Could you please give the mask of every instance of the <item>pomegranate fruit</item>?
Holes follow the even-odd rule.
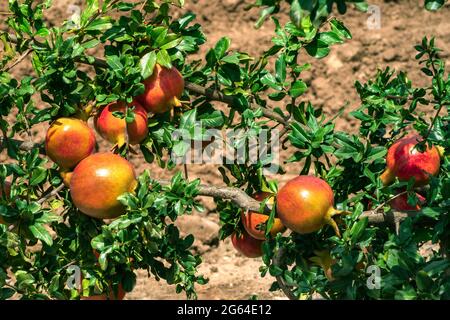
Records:
[[[93,131],[84,121],[73,118],[60,118],[52,123],[47,132],[45,144],[46,153],[48,157],[62,168],[65,169],[72,169],[82,160],[92,154],[95,148],[95,136]]]
[[[312,176],[301,175],[293,179],[280,189],[277,196],[277,214],[283,224],[288,228],[298,233],[303,234],[311,233],[319,230],[327,224],[333,227],[336,235],[341,236],[336,222],[332,219],[334,215],[346,213],[346,212],[334,209],[334,195],[330,186],[322,179]]]
[[[183,93],[184,87],[184,79],[178,70],[174,67],[169,69],[156,64],[152,75],[144,81],[145,91],[142,95],[137,98],[148,112],[157,113],[163,113],[169,111],[175,106],[181,106],[179,99]]]
[[[419,186],[427,184],[429,181],[429,174],[434,176],[439,173],[440,165],[440,154],[436,147],[428,147],[422,154],[416,147],[421,138],[419,135],[412,135],[403,138],[394,143],[388,150],[387,159],[387,168],[382,174],[380,178],[384,185],[390,184],[396,177],[401,181],[407,181],[414,176],[415,180],[415,185]]]
[[[147,120],[147,113],[140,103],[135,100],[129,107],[135,106],[134,112],[135,117],[132,123],[127,123],[125,119],[121,119],[114,116],[112,112],[119,112],[126,113],[126,104],[123,102],[115,102],[103,107],[94,120],[95,127],[98,133],[106,140],[112,143],[116,144],[120,147],[126,143],[126,133],[128,134],[129,144],[133,145],[141,143],[146,137],[148,133]]]
[[[135,174],[133,167],[127,160],[113,153],[98,153],[88,157],[80,162],[74,170],[70,182],[70,191],[74,204],[80,211],[89,216],[100,219],[112,219],[122,215],[125,211],[124,206],[116,199],[125,192],[133,192],[137,185]]]
[[[262,256],[262,245],[263,241],[256,239],[251,236],[245,231],[239,234],[235,232],[232,234],[231,239],[233,245],[236,250],[245,256],[250,258],[254,258]]]
[[[418,203],[414,206],[410,205],[408,202],[408,195],[406,194],[400,194],[402,195],[396,197],[389,202],[391,208],[396,210],[403,211],[417,211],[421,210],[421,208],[420,204],[423,204],[426,200],[426,198],[421,195],[417,193],[416,194],[416,195],[418,199]]]
[[[269,218],[269,215],[264,214],[253,211],[249,211],[248,214],[241,210],[241,220],[245,229],[249,235],[256,239],[261,240],[265,240],[265,228],[264,226],[267,222]],[[277,233],[285,231],[285,227],[279,218],[275,218],[272,227],[270,231],[271,236],[276,236]],[[260,202],[269,197],[273,194],[266,192],[260,192],[253,195],[253,199],[260,201]],[[273,204],[274,202],[273,197],[266,202],[269,204]]]

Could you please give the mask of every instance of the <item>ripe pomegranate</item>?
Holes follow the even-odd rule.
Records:
[[[235,249],[245,256],[250,258],[254,258],[262,256],[262,245],[263,241],[255,239],[251,236],[245,231],[240,234],[236,233],[236,232],[232,234],[231,239],[233,245]]]
[[[92,154],[95,148],[95,136],[93,130],[89,128],[85,121],[73,118],[60,118],[52,123],[47,132],[45,147],[47,156],[62,168],[65,169],[72,169],[82,160],[91,154]]]
[[[333,216],[345,213],[334,208],[334,195],[330,186],[322,179],[312,176],[301,175],[288,182],[284,187],[279,190],[277,197],[277,214],[283,224],[290,229],[298,233],[303,234],[311,233],[320,230],[324,225],[328,224],[332,226],[335,231],[336,235],[341,236],[336,222],[333,220]]]
[[[403,194],[391,200],[389,203],[392,209],[398,210],[401,211],[417,211],[421,210],[421,208],[420,204],[424,203],[427,199],[421,195],[417,193],[416,194],[416,195],[418,199],[418,203],[414,206],[410,205],[407,200],[408,200],[408,196],[407,194]]]
[[[138,99],[148,112],[159,113],[163,113],[169,111],[175,106],[180,106],[181,104],[179,100],[184,90],[184,79],[178,70],[174,66],[170,69],[163,67],[158,64],[157,63],[152,75],[144,81],[145,91]]]
[[[116,199],[125,192],[133,192],[137,185],[135,174],[133,167],[127,160],[115,154],[109,153],[98,153],[90,156],[80,162],[75,169],[70,180],[70,192],[75,206],[82,212],[89,216],[100,219],[112,219],[122,215],[125,211],[125,207]]]
[[[387,167],[380,178],[384,185],[390,184],[396,177],[401,181],[407,181],[414,176],[416,186],[424,185],[429,182],[429,174],[434,176],[439,173],[440,165],[440,155],[436,147],[428,147],[422,154],[416,147],[421,138],[419,135],[411,135],[401,139],[396,142],[389,148],[387,156]]]
[[[250,211],[247,213],[241,210],[241,219],[244,227],[247,232],[254,238],[260,240],[266,240],[265,231],[263,226],[269,218],[269,216],[265,214],[259,213],[254,211]],[[272,227],[270,231],[271,236],[276,236],[277,233],[282,232],[286,229],[279,218],[275,218]],[[254,200],[262,201],[267,198],[273,195],[267,192],[260,192],[253,195]],[[273,197],[266,202],[269,204],[273,204],[274,202]]]
[[[147,120],[147,113],[140,103],[136,101],[129,106],[130,107],[134,106],[135,120],[128,124],[125,119],[121,119],[114,116],[112,112],[126,112],[126,104],[123,102],[117,102],[111,103],[103,108],[97,115],[94,120],[95,127],[97,131],[103,138],[112,143],[116,144],[120,147],[126,143],[126,129],[127,131],[129,140],[129,144],[133,145],[141,143],[146,137],[148,133]]]

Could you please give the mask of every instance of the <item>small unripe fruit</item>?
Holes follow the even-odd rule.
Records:
[[[249,211],[248,214],[241,210],[241,217],[242,223],[246,231],[254,238],[260,240],[265,240],[265,227],[263,227],[267,222],[269,218],[269,215],[264,214],[253,211]],[[270,231],[271,236],[275,237],[277,233],[285,231],[285,227],[279,218],[275,218],[272,227]],[[266,192],[261,192],[253,195],[254,200],[262,201],[269,197],[273,194]],[[266,202],[271,205],[275,202],[273,197]]]
[[[100,219],[113,219],[125,213],[125,207],[116,199],[121,195],[127,192],[133,192],[137,185],[134,169],[130,162],[116,154],[110,153],[99,153],[90,156],[80,162],[73,172],[70,182],[70,191],[72,199],[75,205],[80,211],[89,216]]]
[[[231,239],[233,245],[236,250],[245,256],[250,258],[254,258],[262,256],[263,252],[262,251],[262,247],[263,241],[255,239],[251,236],[244,230],[241,234],[235,233],[232,234]]]
[[[144,81],[145,92],[137,98],[148,112],[157,113],[163,113],[169,111],[175,106],[180,106],[181,104],[179,100],[184,90],[184,79],[178,70],[174,67],[169,69],[156,64],[152,75]]]
[[[428,147],[424,152],[420,152],[416,147],[422,137],[417,135],[413,135],[401,139],[396,142],[389,148],[387,156],[387,167],[380,178],[384,185],[390,184],[396,177],[401,181],[407,181],[411,178],[415,177],[415,186],[419,186],[427,184],[429,181],[429,175],[435,176],[439,173],[440,165],[440,155],[436,147]]]
[[[132,123],[127,123],[125,119],[121,119],[114,116],[112,112],[119,112],[126,113],[126,104],[123,102],[114,102],[102,108],[95,118],[94,122],[97,132],[106,140],[114,144],[117,144],[119,147],[126,143],[126,133],[128,134],[129,144],[133,145],[141,143],[146,138],[148,133],[147,120],[147,113],[140,103],[134,101],[129,107],[135,106],[134,111],[135,117]]]
[[[60,118],[52,123],[47,132],[45,146],[47,156],[62,168],[65,169],[72,169],[82,160],[91,154],[92,154],[95,148],[95,136],[93,131],[84,121],[73,118]]]
[[[330,186],[322,179],[312,176],[298,176],[287,183],[284,187],[279,190],[276,203],[278,216],[286,227],[300,234],[306,234],[318,231],[327,224],[331,225],[335,231],[336,235],[341,236],[336,222],[332,219],[334,215],[345,213],[334,208],[334,195]]]

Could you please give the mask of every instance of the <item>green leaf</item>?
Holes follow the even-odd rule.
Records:
[[[120,59],[118,56],[114,55],[110,56],[108,56],[106,57],[106,61],[111,70],[115,70],[113,71],[121,70],[125,67],[123,65],[120,61]]]
[[[276,79],[280,82],[284,82],[286,78],[286,63],[285,56],[286,55],[282,54],[277,59],[275,63],[276,77]]]
[[[350,39],[353,37],[352,36],[350,32],[345,26],[342,22],[334,18],[330,21],[331,28],[333,32],[337,34],[340,38],[345,39]]]
[[[231,42],[231,40],[227,37],[223,37],[217,42],[215,47],[214,50],[216,57],[218,60],[222,59],[225,55],[230,46]]]
[[[50,246],[54,243],[50,234],[45,227],[45,225],[44,224],[36,223],[36,224],[29,226],[29,229],[34,236],[35,237]]]
[[[167,51],[165,50],[161,50],[157,53],[156,60],[157,58],[157,63],[167,68],[172,68],[171,59]]]
[[[86,26],[86,25],[94,14],[99,10],[99,0],[86,0],[87,4],[83,10],[82,12],[81,19],[81,24],[83,27]]]
[[[329,54],[330,50],[330,49],[327,43],[316,38],[314,40],[304,47],[309,55],[315,58],[320,59],[325,57]]]
[[[428,274],[424,270],[420,270],[416,275],[416,280],[417,288],[421,291],[426,292],[430,292],[432,287],[433,287],[434,282],[433,281]]]
[[[438,10],[444,5],[446,1],[444,0],[425,0],[425,8],[430,11],[434,11]]]
[[[300,0],[293,0],[290,7],[290,13],[289,11],[290,18],[292,22],[295,26],[299,27],[301,26],[302,16],[302,9],[300,4]]]
[[[35,186],[35,185],[39,185],[41,183],[46,179],[47,175],[47,170],[43,169],[45,168],[38,167],[37,168],[33,170],[32,175],[30,179],[30,185]]]
[[[156,64],[157,56],[155,52],[156,51],[151,51],[143,56],[140,61],[141,73],[142,78],[145,79],[149,78],[153,73],[154,68]]]
[[[293,83],[289,92],[289,93],[292,97],[296,98],[302,95],[307,89],[307,85],[302,80],[298,80]]]
[[[351,236],[350,236],[353,243],[356,243],[360,237],[361,237],[365,230],[368,224],[368,219],[366,218],[359,220],[356,224],[355,223],[351,229]]]
[[[113,24],[111,23],[111,19],[108,17],[101,17],[91,22],[85,29],[87,31],[99,31],[106,30],[112,28]]]

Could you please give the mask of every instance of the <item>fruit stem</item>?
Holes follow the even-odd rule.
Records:
[[[381,174],[380,179],[382,182],[384,186],[386,186],[390,184],[394,179],[394,175],[390,169],[389,168],[385,168],[387,169]]]

